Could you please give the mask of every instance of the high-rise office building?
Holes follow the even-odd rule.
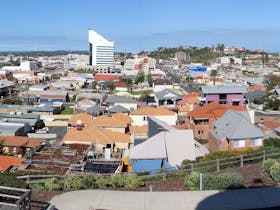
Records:
[[[114,42],[111,42],[107,40],[103,37],[91,29],[89,29],[89,64],[95,66],[107,66],[109,67],[114,66]]]

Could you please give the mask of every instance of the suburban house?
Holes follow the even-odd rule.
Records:
[[[76,95],[76,100],[88,99],[97,103],[102,103],[104,101],[105,95],[106,94],[101,93],[81,92],[83,93],[78,93],[80,94]]]
[[[48,90],[42,91],[32,90],[34,91],[29,90],[21,94],[25,103],[31,102],[34,103],[54,102],[67,102],[69,99],[69,95],[67,91],[63,90]]]
[[[8,156],[0,155],[0,171],[4,172],[4,171],[6,172],[12,170],[14,168],[18,168],[21,164],[24,159],[19,157],[12,156]]]
[[[200,97],[201,102],[207,104],[212,102],[216,102],[220,104],[224,104],[230,106],[244,106],[244,93],[246,93],[248,89],[244,86],[237,85],[239,86],[202,86],[201,89],[201,99]]]
[[[218,151],[245,150],[250,148],[255,149],[259,148],[259,147],[263,146],[264,133],[263,133],[262,129],[251,123],[248,112],[237,112],[232,110],[228,110],[221,118],[214,122],[214,130],[210,131],[209,138],[209,150],[212,152]]]
[[[134,100],[134,99],[122,96],[114,95],[109,97],[104,101],[104,102],[108,108],[110,108],[119,105],[129,110],[135,110],[137,109],[137,105],[138,101]]]
[[[0,79],[0,96],[6,97],[4,96],[10,96],[14,90],[14,84],[15,86],[14,82],[10,81],[6,79],[2,79],[1,81]]]
[[[108,109],[108,113],[112,113],[110,114],[117,113],[128,113],[126,114],[131,113],[129,112],[131,111],[126,108],[120,105],[117,105]]]
[[[170,80],[166,79],[156,79],[153,83],[153,92],[159,92],[164,90],[165,89],[171,89],[173,88],[173,84]]]
[[[87,125],[93,125],[99,128],[103,128],[116,132],[123,133],[127,133],[129,130],[129,126],[131,121],[130,117],[126,115],[121,113],[117,113],[110,115],[102,115],[94,118],[90,115],[88,114],[80,113],[75,115],[74,115],[70,118],[69,123],[70,126],[76,126],[78,122],[81,122]]]
[[[128,148],[130,143],[132,143],[131,140],[130,136],[126,134],[118,132],[114,132],[108,129],[100,128],[97,127],[93,125],[88,125],[80,121],[79,121],[76,126],[68,129],[68,131],[64,137],[63,136],[62,142],[65,144],[79,144],[94,145],[97,150],[102,152],[104,148],[111,148],[113,152],[116,149],[124,149]]]
[[[144,107],[145,108],[141,108],[130,113],[130,116],[132,120],[132,125],[135,126],[139,126],[148,125],[148,116],[153,116],[158,119],[163,121],[170,125],[176,125],[177,121],[177,113],[169,110],[167,109],[162,108]]]
[[[88,99],[84,99],[79,101],[75,104],[75,110],[80,111],[86,111],[88,108],[93,107],[96,105],[96,102],[93,101]]]
[[[0,143],[1,153],[4,154],[19,156],[29,155],[30,156],[31,155],[39,149],[43,142],[43,140],[42,139],[30,138],[19,136],[0,136]]]
[[[126,154],[133,164],[133,171],[140,171],[153,170],[157,169],[160,170],[163,162],[166,167],[176,167],[180,166],[183,160],[194,160],[198,157],[203,156],[209,153],[208,149],[203,145],[194,140],[192,130],[179,130],[156,118],[152,116],[149,117],[148,134],[148,139],[141,143],[133,147],[126,151],[125,156]]]
[[[182,96],[179,94],[169,89],[164,89],[164,90],[156,94],[155,93],[155,98],[157,105],[157,107],[167,108],[172,109],[176,109],[177,107],[177,102],[181,100],[182,100]]]
[[[42,122],[41,118],[40,120],[40,115],[36,114],[29,113],[15,112],[6,113],[4,112],[0,112],[0,122],[13,123],[27,123],[34,129],[40,127],[40,125]]]
[[[209,132],[214,129],[214,125],[213,124],[216,120],[220,118],[230,109],[238,111],[246,111],[246,107],[244,106],[227,106],[219,104],[216,102],[212,102],[200,107],[199,107],[188,113],[188,123],[190,128],[193,129],[195,139],[202,139],[207,140],[209,137]]]

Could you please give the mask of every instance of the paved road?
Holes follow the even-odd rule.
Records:
[[[53,198],[50,203],[60,210],[77,210],[75,209],[84,210],[94,209],[127,210],[175,210],[218,210],[261,209],[280,209],[280,187],[275,187],[273,188],[261,188],[237,190],[221,191],[188,191],[166,192],[139,192],[117,191],[91,190],[87,190],[68,192]]]

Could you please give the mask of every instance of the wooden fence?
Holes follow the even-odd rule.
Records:
[[[0,193],[0,201],[1,199],[0,205],[6,206],[8,210],[8,208],[20,210],[30,210],[31,208],[31,191],[30,189],[26,189],[10,187],[0,186],[0,190],[1,192],[4,191],[8,193]],[[22,195],[17,195],[20,193]]]
[[[161,177],[165,180],[168,175],[174,175],[182,173],[186,173],[194,171],[205,172],[219,172],[222,170],[230,168],[236,168],[243,167],[246,165],[253,164],[264,160],[268,158],[280,158],[280,150],[269,150],[265,151],[261,151],[245,155],[238,156],[207,161],[194,163],[190,163],[182,166],[180,169],[174,168],[164,168],[146,171],[141,172],[137,172],[138,176],[144,179],[147,179],[155,177]],[[31,175],[21,176],[17,178],[26,179],[27,184],[41,183],[45,183],[46,179],[54,177],[63,179],[67,176],[68,172],[65,176],[51,175]],[[84,174],[83,172],[79,172],[78,175]],[[112,175],[114,174],[106,174],[106,176]],[[124,175],[125,173],[120,174]]]

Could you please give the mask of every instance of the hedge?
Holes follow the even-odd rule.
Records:
[[[276,162],[276,161],[272,159],[268,159],[264,161],[263,164],[262,170],[263,174],[270,176],[271,172],[271,166],[273,166]]]
[[[206,190],[216,190],[231,189],[235,189],[242,188],[244,185],[244,181],[241,175],[237,173],[226,173],[222,174],[216,175],[205,174],[203,177],[203,189]]]
[[[241,188],[245,185],[243,179],[240,174],[236,173],[225,173],[223,174],[216,175],[208,174],[203,174],[202,185],[203,190],[215,190],[232,189]],[[184,183],[188,188],[192,190],[199,189],[200,179],[199,175],[200,176],[198,172],[192,172],[185,177],[185,181]]]

